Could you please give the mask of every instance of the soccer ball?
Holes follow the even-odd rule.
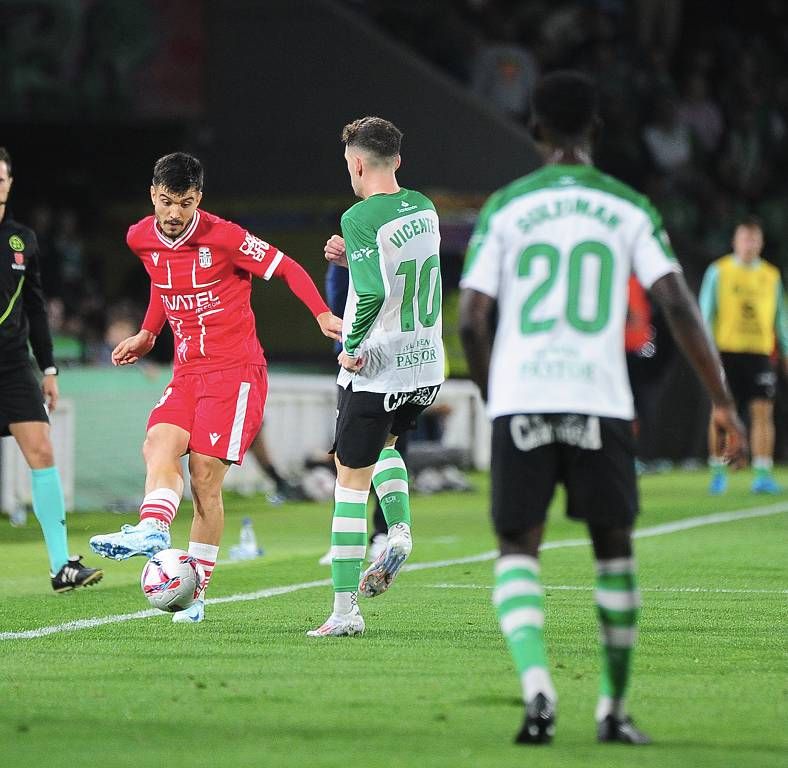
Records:
[[[180,549],[167,549],[157,553],[147,562],[142,571],[141,578],[142,591],[152,606],[162,611],[173,612],[184,610],[193,604],[200,594],[205,575],[202,567],[195,557]]]

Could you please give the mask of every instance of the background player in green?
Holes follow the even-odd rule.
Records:
[[[37,240],[33,231],[15,221],[6,208],[13,180],[11,157],[5,148],[0,147],[0,302],[0,436],[14,436],[31,470],[33,508],[43,532],[50,563],[52,587],[57,593],[96,583],[103,577],[103,571],[82,565],[81,557],[69,557],[63,492],[50,438],[47,408],[54,411],[58,399],[57,370],[53,358],[53,351],[39,269]],[[43,375],[40,386],[31,366],[28,340]]]
[[[566,486],[568,515],[588,524],[597,566],[596,599],[602,642],[602,676],[596,713],[598,741],[645,744],[650,741],[628,718],[625,701],[640,604],[632,546],[632,530],[638,507],[631,420],[634,414],[625,363],[624,336],[628,281],[632,272],[665,312],[672,333],[704,383],[712,399],[713,423],[727,443],[726,456],[740,462],[745,438],[715,350],[710,346],[695,302],[676,263],[658,213],[642,195],[591,167],[591,141],[598,120],[596,91],[590,80],[576,72],[556,72],[544,78],[534,92],[533,111],[548,165],[496,192],[483,207],[469,247],[462,281],[461,332],[473,379],[478,384],[493,422],[491,471],[493,520],[500,546],[493,600],[522,684],[526,718],[515,741],[541,744],[552,739],[557,697],[548,669],[543,635],[544,601],[538,557],[548,508],[558,481]],[[493,312],[497,307],[498,321],[493,345]]]
[[[340,387],[334,449],[337,469],[332,537],[333,612],[322,626],[307,633],[313,637],[362,634],[365,623],[357,605],[357,591],[370,598],[386,591],[412,549],[407,469],[395,446],[398,434],[414,427],[416,416],[434,401],[443,378],[443,361],[438,217],[431,201],[418,192],[400,187],[396,178],[402,134],[391,122],[377,117],[364,117],[345,126],[342,136],[352,188],[361,201],[346,211],[341,220],[342,236],[334,235],[326,246],[326,258],[350,267],[350,283],[343,321],[343,348],[338,357],[341,370],[337,380]],[[366,541],[366,507],[371,482],[375,486],[388,526],[387,547],[362,575]]]

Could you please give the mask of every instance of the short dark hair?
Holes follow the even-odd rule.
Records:
[[[181,195],[193,188],[201,192],[203,188],[204,173],[202,164],[197,158],[189,154],[181,152],[176,152],[164,156],[158,159],[154,166],[152,182],[153,186],[160,186],[173,193]]]
[[[6,163],[9,175],[11,175],[12,169],[12,162],[10,154],[5,147],[0,147],[0,162],[4,162]]]
[[[577,71],[569,70],[559,70],[545,76],[536,85],[532,99],[532,113],[537,123],[552,136],[564,140],[578,140],[590,133],[592,128],[599,119],[598,94],[593,80]]]
[[[742,217],[737,221],[736,228],[741,227],[749,229],[759,229],[762,233],[764,229],[762,220],[756,215],[749,214]]]
[[[372,153],[381,159],[394,159],[400,152],[401,142],[403,134],[393,123],[380,117],[366,116],[353,121],[343,127],[341,139],[349,147],[357,147]]]

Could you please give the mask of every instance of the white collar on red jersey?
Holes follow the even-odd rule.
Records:
[[[200,221],[200,211],[196,210],[189,224],[179,237],[174,240],[167,239],[160,231],[157,225],[155,216],[153,219],[153,228],[156,235],[162,243],[173,250],[177,249],[180,245],[186,242],[195,231]]]

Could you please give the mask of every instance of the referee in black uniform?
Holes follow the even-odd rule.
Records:
[[[38,244],[33,231],[15,221],[6,207],[13,179],[11,157],[5,148],[0,147],[0,437],[14,436],[31,470],[33,509],[43,531],[49,557],[52,588],[59,593],[98,582],[104,572],[81,564],[81,557],[70,557],[68,551],[64,501],[59,474],[55,465],[49,431],[48,410],[54,410],[58,401],[57,369],[54,364],[52,340],[47,321],[46,306],[40,279]],[[40,386],[34,373],[28,349],[28,341],[44,376]]]

